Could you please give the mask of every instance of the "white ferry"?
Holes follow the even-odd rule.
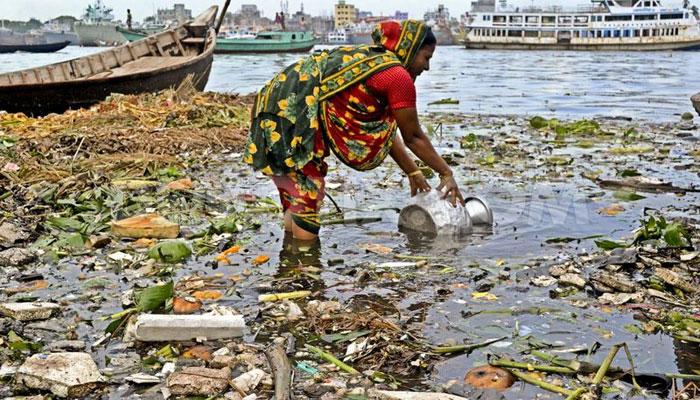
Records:
[[[696,8],[689,9],[687,0],[682,8],[664,8],[659,0],[592,0],[595,6],[573,12],[565,12],[558,8],[547,10],[533,8],[520,10],[501,6],[497,7],[494,0],[480,0],[473,3],[468,26],[469,30],[464,43],[470,49],[562,50],[700,50],[700,27]]]
[[[327,42],[332,45],[336,45],[349,44],[347,34],[348,33],[344,30],[336,30],[328,33],[327,38]]]

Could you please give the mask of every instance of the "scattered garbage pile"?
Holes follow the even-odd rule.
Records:
[[[83,173],[98,174],[111,178],[133,175],[161,165],[183,165],[187,157],[202,156],[213,151],[237,149],[244,143],[249,117],[250,100],[234,95],[196,92],[190,81],[185,81],[179,88],[154,94],[132,95],[115,94],[90,109],[73,110],[40,118],[31,118],[21,114],[0,114],[0,163],[2,167],[0,182],[4,189],[20,183],[24,185],[45,181],[65,183],[69,180],[78,181]]]
[[[325,235],[322,248],[298,245],[283,238],[274,187],[244,166],[240,153],[250,109],[250,98],[195,92],[187,87],[143,96],[114,96],[90,109],[33,119],[18,115],[0,114],[0,398],[26,395],[66,397],[260,399],[346,399],[455,400],[467,398],[610,398],[647,394],[657,399],[698,397],[700,325],[700,220],[694,207],[676,206],[695,186],[643,177],[650,169],[631,170],[630,163],[657,165],[669,162],[665,152],[656,153],[647,139],[625,124],[604,127],[596,121],[564,121],[510,117],[433,116],[425,119],[461,133],[445,139],[428,126],[449,162],[464,176],[462,184],[477,193],[478,183],[465,177],[483,179],[497,188],[488,194],[498,208],[494,230],[443,251],[437,242],[413,240],[396,232],[396,222],[368,216],[365,202],[353,218],[344,200],[365,192],[382,200],[375,205],[385,208],[387,200],[405,204],[405,180],[390,163],[359,177],[340,168],[327,182],[342,207],[322,214]],[[599,229],[605,234],[576,237],[570,225],[552,234],[529,234],[521,225],[503,226],[503,202],[515,203],[518,192],[503,190],[508,184],[528,186],[546,180],[558,189],[568,180],[595,205],[595,217],[617,222],[651,193],[673,196],[672,206],[640,211],[641,222],[632,233],[626,222]],[[514,240],[487,255],[460,251],[478,251],[507,231],[536,244],[522,252]],[[678,374],[671,356],[642,349],[656,334],[666,350],[677,343]],[[564,152],[568,146],[603,149],[576,156]],[[693,150],[679,155],[677,165],[700,154]]]

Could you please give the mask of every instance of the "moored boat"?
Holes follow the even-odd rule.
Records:
[[[214,52],[218,54],[247,53],[276,53],[307,52],[312,49],[316,43],[316,39],[311,32],[305,32],[272,31],[268,32],[258,32],[254,38],[218,38]],[[145,34],[135,31],[130,31],[120,28],[120,32],[130,41],[145,37]]]
[[[112,93],[132,94],[157,91],[177,86],[190,76],[196,89],[203,90],[208,80],[217,36],[213,25],[219,7],[212,6],[192,22],[147,37],[143,39],[94,54],[41,67],[0,74],[0,109],[9,112],[21,112],[32,115],[43,115],[54,112],[62,112],[68,109],[89,106],[102,100]]]
[[[58,51],[66,47],[70,44],[70,41],[63,41],[65,42],[49,43],[43,43],[11,44],[0,44],[0,53],[28,52],[33,53],[49,53]]]
[[[110,46],[126,42],[116,29],[117,24],[114,21],[114,17],[112,13],[112,9],[104,5],[101,0],[96,0],[94,4],[88,5],[81,21],[75,23],[74,28],[75,32],[78,36],[79,44],[83,46]]]
[[[659,0],[593,0],[596,6],[567,13],[559,9],[497,9],[494,0],[481,0],[474,3],[470,22],[468,26],[469,31],[464,42],[466,48],[475,49],[552,50],[599,50],[632,51],[675,50],[700,50],[700,27],[697,14],[687,8],[665,8]],[[492,9],[482,6],[487,3]]]

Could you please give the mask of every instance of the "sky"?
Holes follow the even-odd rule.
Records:
[[[71,15],[79,18],[84,12],[85,7],[95,0],[0,0],[2,12],[0,18],[14,20],[27,20],[32,17],[44,21],[60,15]],[[408,11],[411,18],[422,18],[424,11],[437,8],[438,3],[446,5],[453,17],[468,11],[471,0],[410,0],[384,0],[380,2],[373,0],[347,0],[348,3],[353,4],[362,10],[372,11],[376,15],[393,15],[396,10]],[[183,3],[196,15],[211,5],[216,4],[220,6],[224,5],[224,0],[102,0],[106,5],[114,9],[115,18],[119,20],[126,20],[126,9],[131,9],[134,20],[139,21],[155,13],[157,8],[171,8],[174,3]],[[263,15],[274,18],[274,13],[280,9],[280,0],[232,0],[229,10],[234,11],[240,8],[241,3],[256,4],[263,11]],[[510,0],[509,4],[518,6],[539,5],[561,5],[565,7],[574,7],[582,4],[589,5],[591,0],[536,0]],[[303,2],[306,12],[315,15],[332,15],[335,0],[307,0]],[[293,13],[300,8],[302,0],[288,0],[289,11]],[[667,6],[674,6],[681,2],[667,0],[662,3]]]

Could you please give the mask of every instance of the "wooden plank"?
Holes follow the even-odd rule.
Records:
[[[180,41],[175,32],[174,31],[170,31],[171,36],[173,40],[177,46],[180,52],[181,57],[186,55],[184,48],[180,42]]]
[[[113,50],[112,48],[111,53],[114,57],[116,61],[117,66],[121,66],[124,64],[121,59],[120,57],[120,53],[118,53],[114,48]]]
[[[186,38],[182,40],[181,43],[189,45],[200,45],[206,42],[204,38]]]
[[[104,70],[108,70],[112,68],[111,67],[105,58],[105,53],[101,52],[98,55],[101,62]]]
[[[52,66],[47,66],[46,69],[50,82],[55,82],[60,79],[57,76],[56,72],[56,68]]]
[[[161,56],[165,56],[166,54],[162,46],[159,41],[156,40],[155,43],[154,43],[158,51],[158,54]]]
[[[97,72],[93,66],[92,57],[88,57],[84,60],[86,61],[90,71],[88,75],[92,75]]]
[[[22,82],[23,84],[27,84],[32,83],[29,78],[30,76],[27,71],[22,71],[21,74]]]
[[[60,66],[65,79],[67,81],[71,79],[71,71],[68,63],[61,63]]]
[[[181,64],[190,59],[190,57],[173,56],[169,57],[149,56],[145,56],[137,60],[129,63],[123,66],[112,70],[114,76],[124,75],[150,71],[162,69]]]
[[[126,46],[130,55],[132,60],[136,60],[137,58],[137,57],[134,52],[134,49],[133,49],[131,44],[129,44]]]

